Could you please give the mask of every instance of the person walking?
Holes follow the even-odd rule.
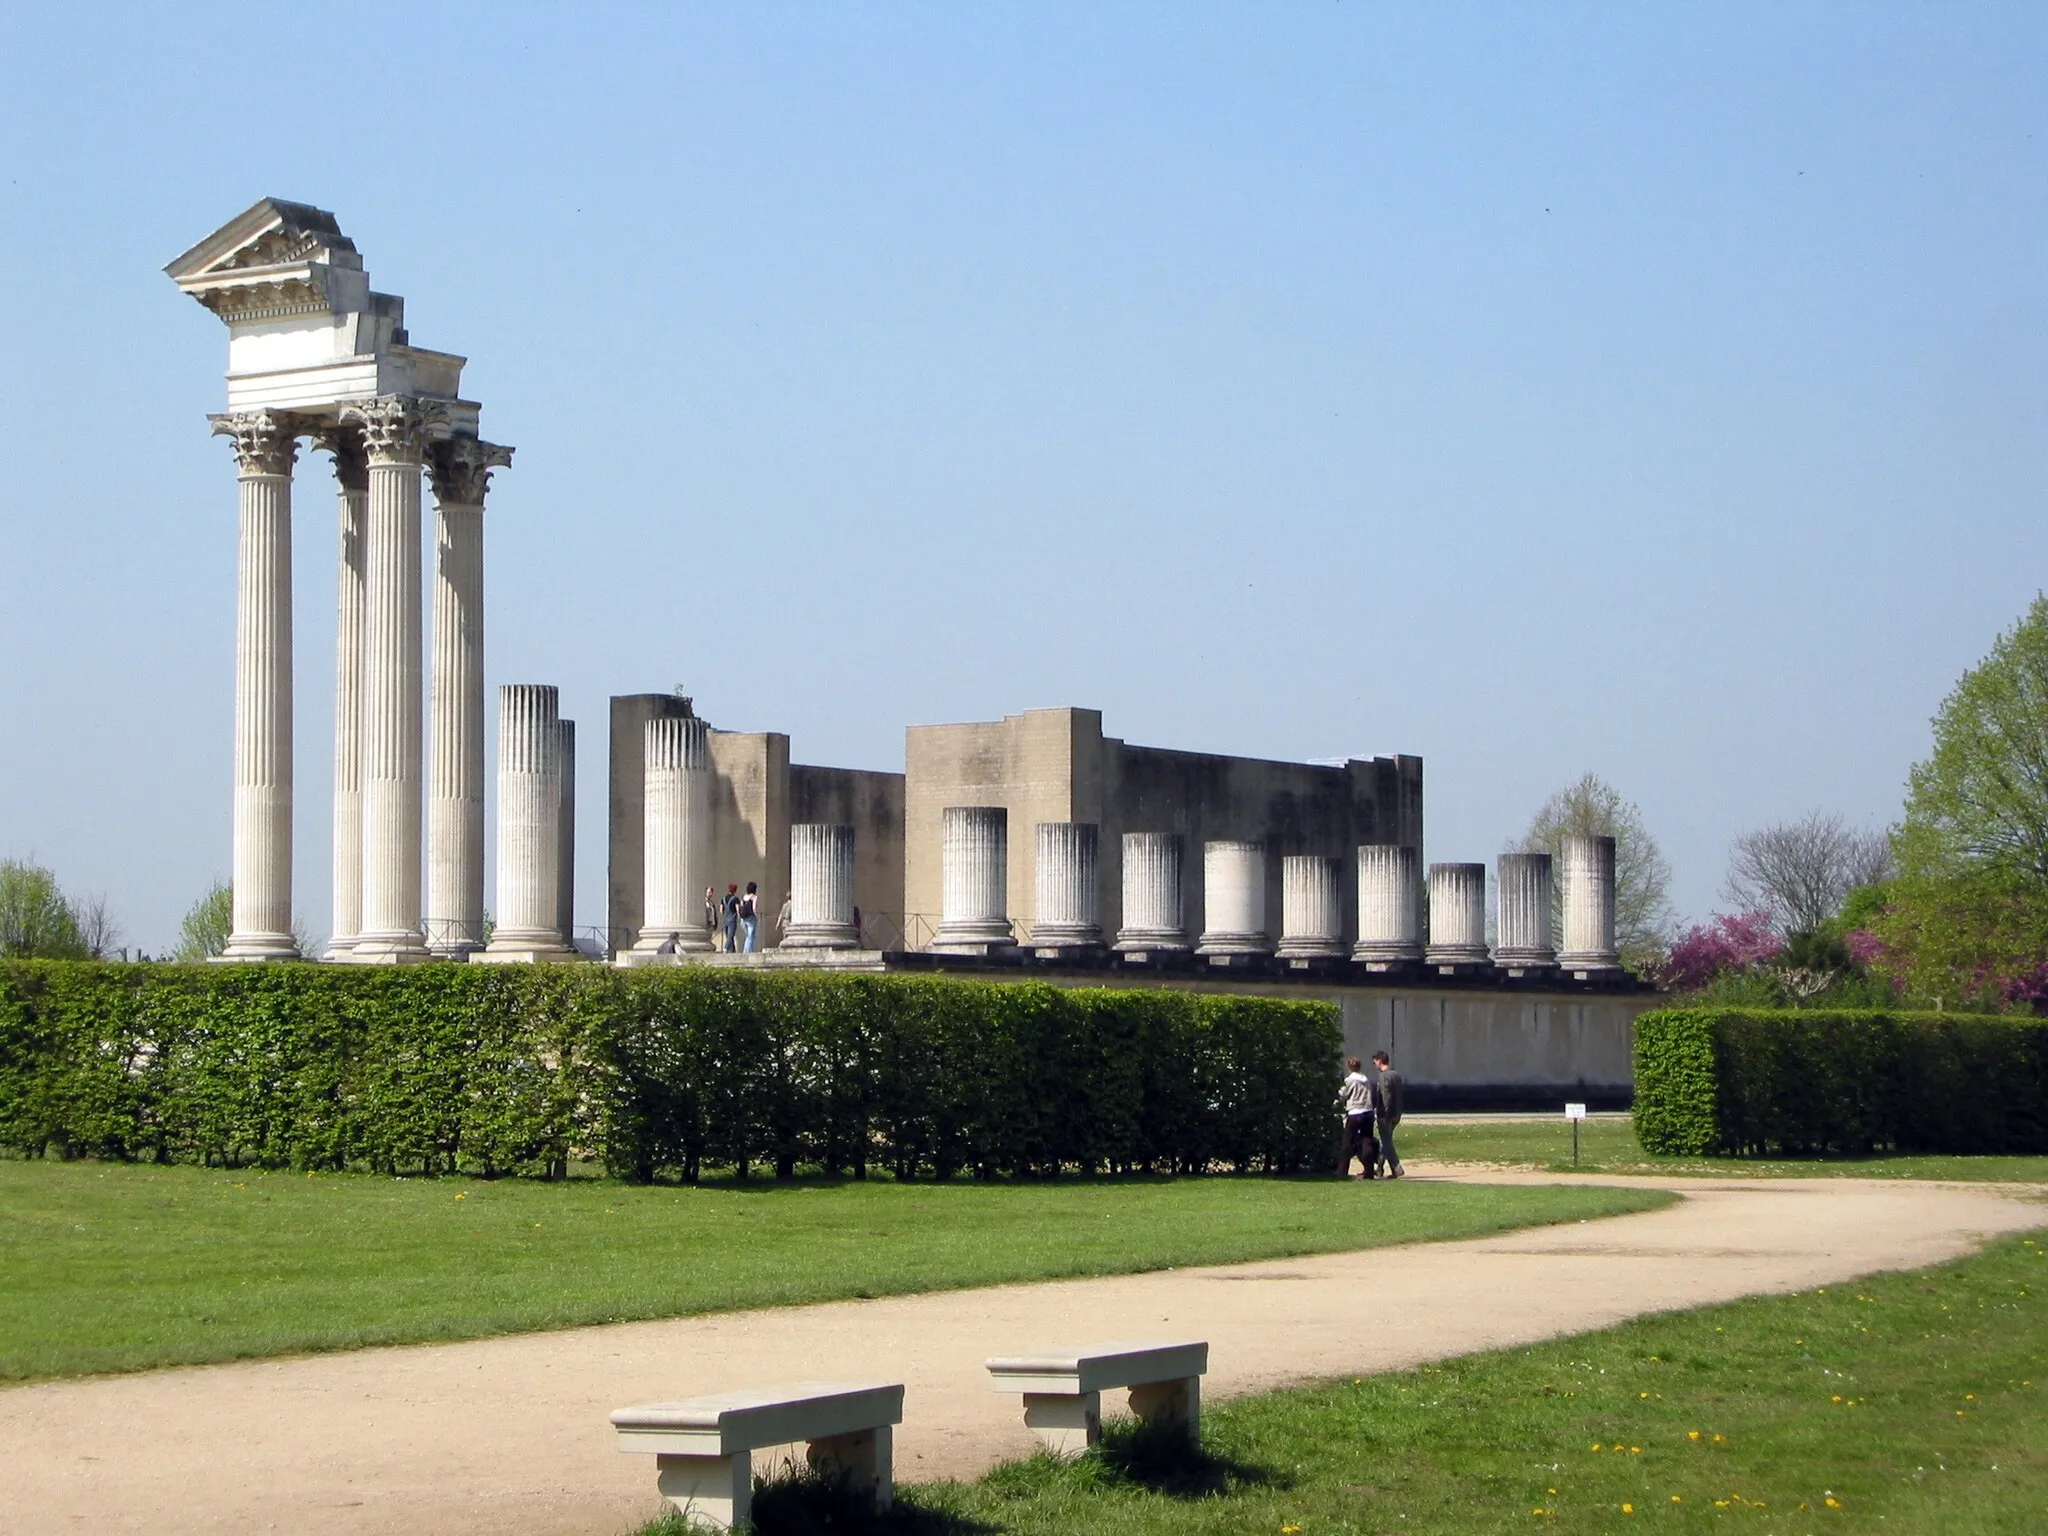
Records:
[[[1361,1059],[1354,1057],[1347,1061],[1348,1070],[1337,1098],[1337,1105],[1344,1115],[1344,1125],[1340,1173],[1359,1179],[1372,1179],[1375,1175],[1378,1153],[1374,1138],[1374,1111],[1376,1095],[1373,1080],[1362,1071]],[[1364,1171],[1355,1175],[1350,1174],[1350,1166],[1355,1155]]]
[[[707,885],[703,900],[703,920],[706,926],[707,940],[715,949],[719,937],[720,919],[720,903],[714,885]]]
[[[742,951],[752,953],[758,950],[759,899],[757,882],[749,881],[739,907],[739,917],[742,934]]]
[[[793,916],[793,893],[786,893],[776,921],[776,934],[778,946],[783,943]]]
[[[1379,1159],[1386,1178],[1402,1177],[1405,1171],[1395,1146],[1394,1131],[1403,1114],[1404,1082],[1401,1074],[1392,1067],[1388,1053],[1383,1049],[1374,1052],[1371,1058],[1377,1075],[1376,1096],[1378,1104],[1377,1131]]]
[[[721,905],[723,952],[735,952],[739,920],[740,899],[737,884],[729,883]]]

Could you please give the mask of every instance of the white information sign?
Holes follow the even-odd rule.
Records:
[[[1565,1107],[1565,1116],[1568,1120],[1577,1121],[1587,1119],[1587,1106],[1583,1103],[1567,1103]]]

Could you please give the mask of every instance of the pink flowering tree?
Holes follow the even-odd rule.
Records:
[[[1770,914],[1759,910],[1735,915],[1719,914],[1681,934],[1673,945],[1661,981],[1674,991],[1697,991],[1725,972],[1754,972],[1767,966],[1781,954],[1785,944],[1774,928]]]

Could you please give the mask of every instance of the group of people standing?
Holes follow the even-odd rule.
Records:
[[[759,947],[760,901],[757,882],[748,881],[743,893],[737,883],[729,883],[721,899],[714,885],[707,887],[704,898],[704,921],[714,948],[727,952],[757,952]],[[783,921],[787,921],[788,903],[785,899]]]
[[[1364,1071],[1359,1057],[1350,1058],[1336,1104],[1345,1117],[1339,1172],[1358,1179],[1399,1178],[1405,1173],[1394,1144],[1394,1131],[1403,1113],[1403,1080],[1384,1049],[1371,1053],[1372,1072]],[[1350,1171],[1355,1157],[1363,1171],[1353,1175]]]

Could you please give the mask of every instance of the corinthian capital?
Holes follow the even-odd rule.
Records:
[[[368,455],[362,432],[353,427],[334,422],[323,423],[311,434],[315,448],[331,453],[338,482],[343,490],[358,493],[366,491]]]
[[[466,436],[455,436],[433,445],[429,451],[428,462],[434,493],[440,504],[456,506],[482,506],[492,469],[509,466],[514,449]]]
[[[289,414],[264,410],[218,414],[208,417],[214,434],[230,437],[242,475],[290,475],[296,457],[298,436],[304,429],[303,423]]]
[[[420,465],[426,445],[425,414],[417,397],[387,394],[342,407],[338,418],[343,425],[358,428],[370,465]]]

